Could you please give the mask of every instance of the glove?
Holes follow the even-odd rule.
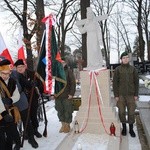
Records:
[[[36,87],[38,85],[37,82],[38,81],[31,81],[31,86]]]
[[[2,100],[4,104],[4,105],[8,105],[8,106],[12,105],[12,99],[10,98],[2,98]]]
[[[14,121],[13,116],[12,116],[8,114],[7,114],[2,118],[6,121],[5,122],[9,123]]]

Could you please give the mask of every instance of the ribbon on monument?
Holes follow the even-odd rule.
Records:
[[[109,134],[109,133],[106,129],[106,128],[103,117],[101,109],[100,102],[101,101],[103,105],[103,103],[101,94],[98,83],[96,75],[97,77],[98,73],[95,72],[94,74],[94,78],[96,89],[96,94],[98,106],[99,113],[100,119],[102,123],[104,129],[107,134]]]
[[[96,92],[97,101],[98,105],[98,108],[100,119],[102,123],[104,129],[107,134],[109,135],[109,133],[106,128],[103,117],[100,104],[102,103],[103,105],[103,102],[100,90],[97,79],[97,77],[95,76],[99,75],[98,71],[91,71],[89,72],[90,78],[90,90],[88,100],[88,105],[86,113],[87,115],[84,120],[82,124],[79,132],[81,133],[82,132],[86,129],[88,122],[90,111],[91,103],[92,87],[94,81]]]

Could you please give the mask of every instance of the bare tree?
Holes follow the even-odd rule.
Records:
[[[79,11],[79,2],[76,0],[62,0],[60,1],[58,0],[58,2],[52,3],[54,4],[50,6],[50,9],[54,11],[56,15],[56,25],[57,25],[55,29],[57,34],[58,43],[58,47],[61,52],[61,56],[64,57],[65,53],[66,38],[68,31],[70,31],[73,27],[75,20],[76,22],[77,15]],[[58,7],[55,7],[56,6]]]
[[[40,51],[40,47],[43,33],[45,26],[41,21],[44,16],[45,16],[44,7],[44,1],[42,0],[36,0],[36,6],[35,11],[37,12],[35,12],[37,19],[37,30],[36,35],[37,39],[36,37],[37,42],[36,46],[37,44],[37,51],[39,52]]]
[[[132,52],[131,47],[129,36],[128,32],[129,34],[129,32],[126,27],[127,27],[127,25],[123,19],[122,20],[123,16],[122,17],[120,13],[119,13],[119,10],[116,15],[117,15],[117,19],[115,18],[112,19],[111,22],[116,29],[116,37],[113,38],[116,39],[117,43],[118,59],[118,63],[120,59],[120,50],[121,48],[120,46],[123,42],[125,46],[125,50],[129,52],[130,53]]]
[[[145,24],[147,22],[148,23],[148,16],[147,16],[149,13],[150,12],[146,10],[148,10],[147,7],[148,0],[129,0],[124,2],[127,3],[131,9],[133,9],[136,14],[136,20],[137,20],[135,24],[136,24],[138,32],[139,40],[139,56],[142,62],[143,60],[144,62],[145,48],[145,43],[143,35],[144,35],[143,30],[143,26],[144,26],[146,30],[145,30],[147,33],[148,29],[147,25],[149,24]],[[148,33],[145,34],[147,34],[147,41],[148,39]],[[146,13],[145,15],[144,11],[145,9]],[[149,5],[148,6],[149,8]]]
[[[24,41],[26,49],[27,55],[27,62],[28,68],[33,70],[33,60],[31,40],[34,34],[36,33],[38,38],[37,39],[38,44],[40,44],[41,36],[43,30],[41,27],[41,19],[44,15],[44,9],[43,0],[37,0],[35,4],[34,2],[27,0],[13,0],[15,1],[8,0],[4,0],[4,4],[6,5],[3,5],[4,8],[9,11],[13,14],[17,21],[16,22],[16,26],[21,25],[23,28]],[[31,18],[36,11],[36,15],[36,19]],[[38,14],[37,12],[38,11],[40,11]],[[41,32],[39,31],[42,30]],[[36,10],[37,9],[38,9],[37,11]],[[37,47],[39,47],[38,45]],[[37,20],[38,19],[40,20]]]
[[[149,0],[145,0],[144,2],[143,0],[143,6],[142,4],[143,12],[143,18],[142,16],[143,20],[142,18],[143,22],[142,20],[143,24],[143,28],[145,32],[146,43],[147,47],[148,60],[150,60],[150,35],[149,24],[147,23],[149,23],[148,19],[150,14],[150,1]]]
[[[108,0],[102,1],[104,0],[100,1],[102,0],[92,0],[91,6],[94,7],[96,15],[99,15],[97,16],[101,15],[106,14],[110,15],[113,10],[113,9],[115,5],[118,1],[119,0]],[[102,38],[104,48],[104,52],[106,63],[106,65],[109,65],[110,57],[109,43],[108,39],[109,41],[109,34],[107,19],[106,20],[99,22],[101,30]]]

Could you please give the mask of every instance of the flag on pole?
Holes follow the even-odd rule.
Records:
[[[46,90],[44,91],[51,94],[53,85],[52,82],[53,78],[55,78],[55,85],[54,94],[56,97],[60,95],[63,91],[66,85],[66,78],[63,66],[61,62],[61,58],[58,50],[57,45],[54,29],[53,22],[53,17],[54,16],[50,15],[47,17],[43,18],[43,20],[42,20],[45,24],[46,25],[46,29],[43,35],[43,38],[41,46],[41,51],[39,56],[39,60],[37,68],[37,72],[39,76],[40,75],[45,83]]]
[[[8,49],[5,44],[4,40],[0,32],[0,56],[4,58],[9,60],[13,66],[14,63]]]
[[[24,55],[24,52],[23,43],[22,38],[23,40],[23,32],[21,27],[19,30],[18,43],[18,59],[22,59],[26,65],[25,53]]]
[[[47,93],[52,94],[50,92],[52,91],[47,91],[45,82],[46,76],[46,69],[45,71],[46,65],[46,60],[45,56],[46,58],[46,53],[45,40],[46,36],[45,31],[44,31],[41,43],[41,50],[39,54],[39,59],[37,65],[36,75],[42,82],[44,86],[44,93]]]

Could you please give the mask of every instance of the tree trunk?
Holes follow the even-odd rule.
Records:
[[[43,24],[41,21],[45,15],[44,10],[44,4],[43,0],[36,0],[36,10],[37,24],[37,33],[36,31],[37,39],[37,49],[38,53],[40,50],[41,40],[42,40],[43,32],[45,28],[44,22]]]
[[[137,25],[139,36],[139,44],[140,58],[143,63],[144,60],[144,56],[145,46],[145,42],[143,38],[143,31],[141,23],[143,22],[141,22],[142,20],[142,1],[139,1],[138,4],[139,4],[138,19],[138,27]]]
[[[86,34],[82,34],[82,58],[84,62],[83,65],[83,67],[86,67],[87,65],[87,35]],[[90,7],[90,0],[82,0],[80,1],[81,13],[81,19],[85,19],[86,17],[86,8],[89,7]]]
[[[23,3],[24,3],[23,6],[23,13],[22,18],[23,18],[22,22],[23,30],[24,38],[24,42],[26,47],[27,57],[27,65],[30,70],[33,70],[33,59],[32,61],[33,56],[31,48],[31,41],[30,43],[31,37],[28,32],[27,21],[26,17],[27,19],[27,0],[24,0]]]

